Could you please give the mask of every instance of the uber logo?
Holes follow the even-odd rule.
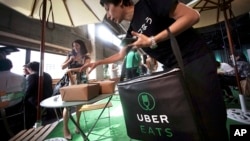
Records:
[[[249,141],[250,135],[250,125],[230,125],[230,141],[236,141],[241,140],[239,141],[244,141],[248,140]]]

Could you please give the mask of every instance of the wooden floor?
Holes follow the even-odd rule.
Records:
[[[48,135],[56,126],[59,123],[57,122],[53,122],[55,123],[44,125],[46,126],[41,126],[37,128],[26,129],[21,131],[9,140],[10,141],[44,141],[44,140]]]
[[[23,121],[21,116],[15,116],[17,117],[13,117],[8,120],[10,127],[11,131],[16,135],[20,132],[27,132],[28,135],[28,132],[34,132],[31,130],[35,130],[33,129],[29,130],[25,130],[23,126]],[[57,123],[58,120],[56,116],[55,115],[51,116],[44,116],[42,119],[42,121],[43,129],[48,129],[52,127],[54,127],[50,125],[55,125],[52,123]],[[7,141],[12,137],[7,133],[2,121],[0,121],[0,140],[3,141]],[[38,128],[40,129],[35,132],[41,132],[43,131],[42,129]],[[59,113],[58,113],[59,115],[59,119],[63,118],[61,117],[63,116]],[[49,125],[49,128],[48,127]]]

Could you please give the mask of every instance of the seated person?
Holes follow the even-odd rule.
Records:
[[[14,73],[10,71],[12,68],[13,67],[12,64],[11,60],[7,59],[0,59],[0,79],[1,77],[0,86],[0,91],[7,94],[7,97],[5,96],[0,97],[2,101],[3,100],[6,98],[11,99],[18,99],[11,102],[5,107],[5,111],[6,115],[13,114],[17,112],[19,112],[19,107],[23,106],[22,105],[21,99],[20,99],[16,97],[24,96],[25,82],[25,77],[21,75],[17,74]],[[8,123],[15,125],[15,128],[16,132],[23,129],[23,127],[18,125],[23,125],[23,123],[21,123],[19,124],[19,121],[24,121],[19,119],[21,118],[19,116],[18,119],[15,123]],[[7,139],[8,133],[7,135],[6,130],[0,133],[3,135],[1,139],[4,140],[9,140]],[[0,126],[3,127],[2,123]],[[12,118],[12,120],[16,120],[14,119]],[[13,131],[14,133],[14,128]]]
[[[223,81],[224,81],[224,77],[227,77],[223,75],[225,74],[223,73],[228,73],[234,71],[234,68],[230,65],[226,63],[222,62],[216,61],[217,65],[217,73],[218,73],[221,84],[221,87],[223,91],[224,97],[225,95],[225,98],[231,101],[234,99],[233,95],[229,86],[225,85],[222,85]]]
[[[236,65],[233,59],[233,57],[231,54],[230,58],[232,61],[235,67],[236,66],[237,66],[238,72],[240,79],[245,79],[248,75],[249,77],[250,72],[250,68],[249,63],[246,58],[244,54],[240,52],[236,52],[235,55]],[[233,71],[225,73],[224,74],[226,75],[235,76],[235,70],[233,70]]]
[[[31,62],[27,64],[27,69],[29,73],[29,77],[27,77],[27,83],[26,92],[25,90],[26,95],[25,99],[26,109],[27,115],[26,115],[29,120],[26,122],[27,124],[26,126],[28,129],[33,127],[33,126],[36,121],[37,106],[40,106],[37,100],[38,92],[39,74],[39,62]],[[53,91],[52,84],[52,78],[48,73],[44,72],[43,75],[43,91],[42,98],[41,100],[45,99],[51,96],[52,96]]]
[[[0,90],[3,91],[8,94],[9,93],[15,93],[24,92],[25,86],[25,80],[24,76],[17,74],[14,73],[10,71],[13,66],[12,67],[12,62],[8,59],[0,59],[0,79],[1,77],[0,86]],[[18,99],[18,101],[14,101],[14,102],[9,104],[9,108],[10,107],[20,102],[21,100],[22,99]],[[15,97],[13,94],[12,97]]]
[[[236,64],[234,63],[232,63],[236,65],[238,70],[239,78],[241,80],[245,79],[246,77],[250,75],[250,65],[245,56],[243,53],[236,52],[235,55]],[[233,86],[238,87],[236,79],[235,69],[232,69],[234,70],[228,72],[220,73],[219,77],[221,82],[222,88],[227,88],[225,87]],[[230,96],[230,100],[234,99],[232,98],[233,95],[231,91],[227,90],[227,94]],[[229,58],[234,62],[232,56]]]
[[[234,71],[234,68],[230,65],[228,63],[222,62],[217,61],[217,73],[220,74],[228,73]]]

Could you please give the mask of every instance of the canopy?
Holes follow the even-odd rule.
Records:
[[[104,8],[99,4],[99,0],[47,0],[46,20],[53,23],[53,22],[59,24],[67,26],[77,26],[96,23],[101,22],[106,12]],[[22,14],[35,19],[42,19],[42,4],[43,0],[0,0],[0,3],[2,3],[7,6],[21,13]]]
[[[194,0],[188,4],[187,5],[197,10],[200,14],[200,21],[193,27],[197,28],[212,25],[225,20],[225,18],[223,12],[224,11],[227,9],[228,9],[228,19],[234,18],[235,17],[249,12],[250,10],[250,5],[249,7],[250,0],[206,0]]]

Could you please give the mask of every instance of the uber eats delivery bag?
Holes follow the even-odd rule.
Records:
[[[160,140],[174,140],[179,141],[198,140],[199,135],[197,130],[194,116],[186,95],[188,92],[183,83],[182,79],[182,75],[178,68],[168,72],[160,73],[156,73],[152,75],[148,76],[143,76],[139,78],[128,81],[122,82],[118,84],[118,88],[121,102],[123,109],[124,115],[127,131],[128,136],[134,139],[151,140],[149,141]]]
[[[118,83],[118,88],[121,102],[124,114],[125,122],[128,136],[133,139],[137,139],[147,141],[195,141],[200,140],[201,135],[197,125],[199,120],[196,115],[196,111],[192,105],[191,98],[189,91],[185,82],[183,70],[183,65],[182,60],[178,46],[175,39],[171,33],[171,41],[172,49],[175,55],[179,65],[181,69],[176,68],[170,71],[166,72],[162,72],[154,73],[150,75],[140,76],[140,77]],[[176,47],[173,50],[173,44]]]

